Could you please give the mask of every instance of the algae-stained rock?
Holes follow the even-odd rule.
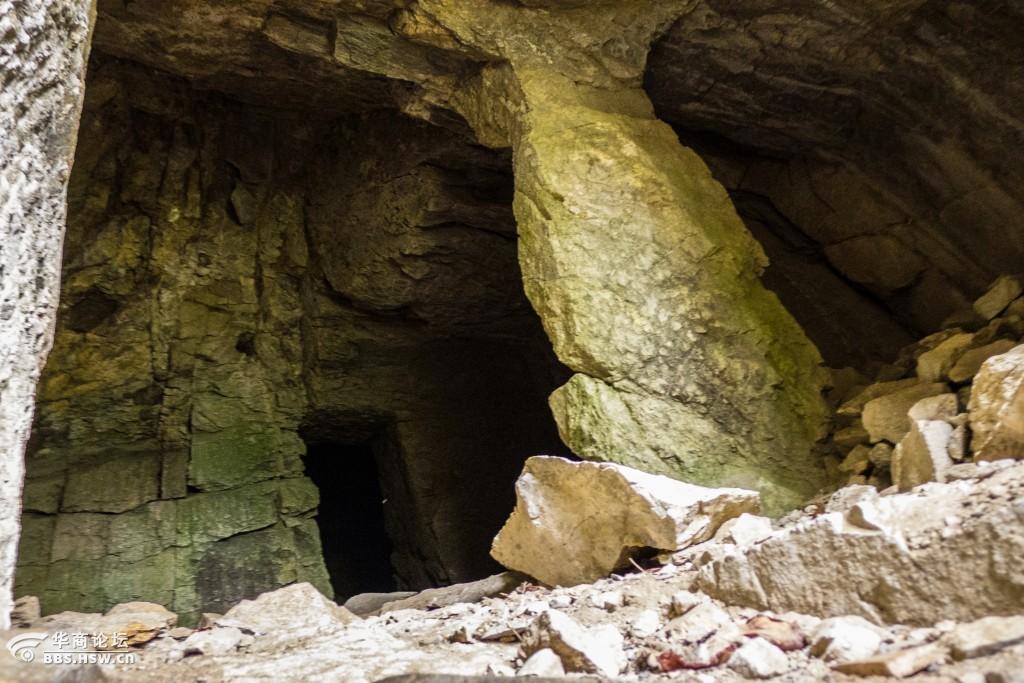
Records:
[[[823,480],[823,466],[809,451],[821,432],[826,407],[820,394],[825,378],[818,352],[776,298],[757,279],[767,260],[737,215],[727,195],[697,155],[680,145],[672,129],[654,118],[647,98],[638,90],[600,90],[582,86],[552,72],[513,64],[526,108],[513,143],[516,162],[516,212],[520,233],[520,259],[526,292],[541,317],[558,357],[579,375],[556,393],[551,402],[565,442],[582,458],[622,463],[707,485],[728,484],[761,489],[768,507],[778,511],[812,494]]]
[[[631,554],[642,548],[676,550],[711,538],[722,523],[745,512],[756,512],[760,504],[757,492],[738,489],[708,489],[609,463],[574,462],[557,457],[537,456],[528,460],[516,485],[517,507],[493,541],[492,556],[507,567],[522,572],[551,585],[573,585],[597,579],[626,564]]]
[[[984,362],[974,381],[969,406],[970,425],[973,433],[971,443],[976,460],[995,460],[1005,458],[1024,459],[1024,344],[1003,354],[991,357]]]

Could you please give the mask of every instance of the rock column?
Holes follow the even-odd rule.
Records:
[[[65,194],[72,161],[83,91],[87,49],[94,11],[92,0],[0,0],[0,629],[7,628],[12,604],[12,587],[18,540],[24,467],[23,455],[32,419],[35,386],[50,347],[59,292],[61,252],[65,221]]]
[[[515,208],[520,234],[520,259],[527,294],[541,317],[559,358],[578,374],[550,397],[563,440],[581,457],[616,462],[702,484],[740,486],[762,490],[769,508],[780,510],[813,493],[822,482],[822,465],[811,452],[824,420],[820,355],[775,296],[758,279],[768,259],[740,220],[725,191],[696,154],[681,145],[670,127],[656,119],[642,89],[584,86],[552,71],[512,63],[522,100],[513,136],[516,182]]]

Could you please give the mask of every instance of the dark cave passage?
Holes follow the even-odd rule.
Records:
[[[309,445],[305,459],[306,474],[320,490],[320,502],[316,519],[320,534],[324,560],[336,600],[342,601],[352,595],[365,592],[388,592],[396,589],[395,571],[391,561],[392,543],[386,529],[384,507],[387,503],[379,480],[378,467],[371,442],[351,443],[322,442]]]

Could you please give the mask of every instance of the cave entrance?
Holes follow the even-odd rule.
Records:
[[[384,497],[373,440],[353,443],[330,441],[315,442],[308,445],[305,460],[306,474],[320,490],[320,501],[316,519],[319,529],[324,561],[336,599],[341,601],[353,595],[366,592],[389,592],[397,589],[395,571],[391,559],[393,544],[386,527]]]

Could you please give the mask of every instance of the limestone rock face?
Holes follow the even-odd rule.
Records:
[[[623,464],[707,485],[741,486],[761,490],[769,509],[780,511],[799,502],[821,484],[823,473],[809,450],[821,433],[825,407],[820,395],[824,377],[818,352],[778,301],[756,278],[766,262],[763,252],[743,226],[724,191],[697,155],[680,146],[673,131],[652,117],[646,97],[635,89],[605,94],[551,73],[525,69],[515,72],[528,111],[513,142],[516,156],[516,211],[520,233],[520,260],[527,294],[540,315],[557,354],[577,375],[550,401],[564,442],[580,457]]]
[[[1024,492],[1024,468],[1017,466],[1003,468],[982,481],[958,481],[946,484],[929,483],[908,494],[862,500],[844,512],[830,512],[802,522],[748,548],[733,550],[701,567],[697,583],[700,589],[727,602],[778,611],[792,610],[822,616],[858,615],[876,623],[932,624],[944,619],[971,620],[984,616],[1016,614],[1024,607],[1024,579],[1018,559],[1024,551],[1024,518],[1021,508],[1010,503]]]
[[[641,548],[679,549],[711,538],[722,523],[745,512],[756,512],[760,501],[756,492],[734,489],[706,489],[619,465],[568,461],[561,458],[538,456],[529,459],[516,485],[517,507],[493,542],[492,556],[504,565],[552,585],[574,585],[602,577],[625,565],[632,553]]]
[[[65,198],[78,128],[93,7],[89,0],[29,0],[0,3],[4,26],[0,31],[0,72],[4,75],[0,96],[0,628],[8,628],[13,601],[12,588],[18,540],[24,470],[23,457],[33,414],[35,388],[51,345],[60,279],[60,259],[66,211]]]
[[[973,435],[971,443],[977,460],[995,460],[1003,458],[1024,458],[1024,345],[1020,345],[1005,353],[990,358],[983,363],[972,388],[969,410]]]

